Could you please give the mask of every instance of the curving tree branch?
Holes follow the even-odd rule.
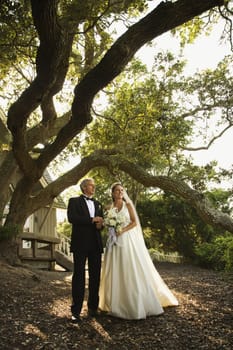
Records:
[[[72,106],[72,117],[70,121],[58,134],[55,140],[41,156],[38,160],[38,167],[43,168],[65,147],[72,139],[75,136],[84,129],[87,124],[92,121],[90,112],[93,99],[97,93],[113,80],[116,76],[120,74],[134,55],[145,43],[201,14],[216,6],[222,6],[225,0],[179,0],[174,3],[170,2],[162,3],[140,21],[128,29],[111,47],[96,67],[89,71],[76,87],[74,99]]]
[[[156,187],[173,193],[184,200],[195,209],[200,217],[207,223],[213,226],[218,227],[233,233],[233,219],[228,215],[219,211],[212,207],[208,199],[201,193],[193,189],[184,182],[167,176],[154,176],[146,172],[139,166],[122,158],[115,150],[108,151],[99,150],[90,155],[82,160],[78,165],[42,190],[36,198],[30,202],[30,206],[34,211],[42,206],[52,203],[53,199],[68,187],[74,185],[93,168],[100,167],[105,167],[110,170],[114,169],[118,169],[130,175],[132,178],[146,187]]]
[[[183,150],[190,151],[191,151],[208,150],[213,143],[218,139],[222,137],[223,134],[233,126],[231,122],[229,125],[225,127],[222,131],[211,139],[206,146],[194,147],[184,147],[180,146]]]

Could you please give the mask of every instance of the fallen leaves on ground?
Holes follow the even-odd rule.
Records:
[[[192,350],[233,350],[233,278],[228,275],[187,265],[164,263],[156,263],[156,268],[170,288],[179,300],[179,306],[166,308],[163,315],[149,317],[145,320],[134,321],[124,320],[104,315],[97,318],[87,318],[86,313],[86,303],[83,310],[83,321],[79,324],[72,324],[70,318],[71,290],[71,273],[63,271],[42,271],[19,267],[12,267],[0,262],[0,349],[8,350],[80,350],[144,350]]]

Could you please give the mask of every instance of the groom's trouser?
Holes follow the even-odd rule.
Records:
[[[84,299],[85,291],[85,269],[86,261],[88,261],[88,275],[89,279],[88,286],[88,302],[87,300],[88,309],[97,310],[99,302],[99,286],[100,282],[101,262],[101,253],[98,251],[91,251],[87,252],[73,252],[74,264],[74,270],[72,278],[72,295],[73,303],[71,307],[71,312],[74,314],[79,315],[81,311]]]

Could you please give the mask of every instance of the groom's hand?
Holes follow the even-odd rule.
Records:
[[[103,218],[98,216],[94,217],[93,216],[92,222],[96,224],[96,228],[99,229],[101,229],[103,225]]]

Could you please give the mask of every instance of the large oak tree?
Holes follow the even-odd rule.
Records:
[[[2,152],[3,158],[0,169],[0,209],[2,213],[9,198],[9,188],[13,177],[17,173],[18,181],[11,197],[9,211],[5,221],[5,228],[14,225],[21,231],[27,217],[38,208],[50,204],[58,194],[68,187],[74,184],[91,169],[102,166],[111,168],[112,164],[117,164],[120,169],[127,173],[145,186],[153,186],[172,192],[181,197],[193,206],[204,220],[210,224],[219,226],[233,233],[233,222],[230,217],[211,208],[204,196],[191,188],[187,184],[165,176],[152,176],[135,164],[130,163],[127,159],[117,157],[117,151],[97,151],[84,158],[77,166],[36,194],[32,191],[47,167],[92,120],[91,111],[94,97],[119,75],[141,47],[162,34],[172,30],[205,13],[218,8],[227,13],[227,0],[189,0],[163,1],[143,18],[131,26],[111,45],[102,45],[104,52],[99,51],[96,56],[97,48],[93,33],[93,28],[97,30],[101,22],[115,15],[129,12],[139,8],[147,3],[147,1],[90,1],[84,1],[31,0],[27,9],[29,16],[19,19],[24,22],[24,32],[19,33],[19,28],[14,28],[15,34],[9,34],[9,42],[22,40],[22,46],[31,40],[31,50],[36,53],[36,73],[33,79],[10,106],[7,115],[7,131],[1,124],[1,131],[4,135],[4,139],[11,139],[12,147]],[[82,71],[74,68],[73,73],[76,84],[72,101],[71,110],[62,116],[58,115],[54,103],[54,96],[62,90],[71,63],[82,66]],[[23,2],[27,6],[28,1],[6,1],[1,4],[4,11],[2,17],[12,7],[12,14],[20,16]],[[3,255],[11,257],[13,261],[16,257],[15,242],[12,238],[1,242],[0,248]],[[83,48],[85,64],[79,59],[75,49],[79,42],[87,44]],[[41,119],[30,128],[30,119],[39,106],[41,110]],[[17,50],[12,45],[12,62],[17,59]],[[39,143],[44,145],[36,157],[34,149]],[[7,25],[0,28],[8,33]]]

